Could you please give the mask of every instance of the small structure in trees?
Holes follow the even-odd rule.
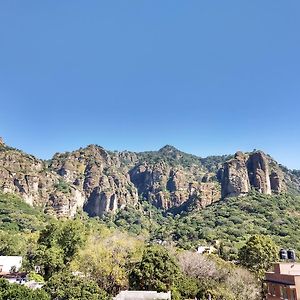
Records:
[[[152,300],[156,299],[171,300],[171,293],[170,291],[165,293],[164,292],[148,291],[121,291],[117,296],[112,299],[117,300]]]
[[[19,271],[22,265],[22,257],[20,256],[0,256],[0,274],[14,273]]]

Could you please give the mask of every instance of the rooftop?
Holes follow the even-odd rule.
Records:
[[[268,273],[272,273],[285,275],[289,275],[300,276],[300,263],[278,263],[274,265],[274,271],[272,272],[266,272]]]

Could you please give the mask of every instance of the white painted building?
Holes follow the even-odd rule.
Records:
[[[164,292],[159,293],[155,291],[121,291],[117,296],[112,299],[117,300],[152,300],[156,299],[171,300],[171,292],[163,293]]]
[[[0,273],[9,273],[12,271],[19,271],[22,265],[22,257],[20,256],[0,256]]]
[[[211,254],[217,252],[217,249],[212,246],[198,246],[197,251],[197,253],[202,254]]]

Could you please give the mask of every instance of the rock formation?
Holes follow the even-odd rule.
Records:
[[[269,195],[273,193],[277,194],[285,191],[286,189],[283,173],[276,163],[274,167],[274,162],[261,151],[257,151],[249,154],[244,154],[241,152],[237,152],[234,158],[224,163],[223,167],[219,173],[219,177],[222,187],[222,197],[240,196],[247,195],[251,189],[255,190],[263,194]],[[272,162],[274,168],[270,175],[270,166]]]
[[[256,190],[261,193],[270,195],[271,193],[271,189],[270,178],[268,161],[265,155],[260,151],[251,154],[248,159],[247,164],[248,171],[250,183],[252,187]]]
[[[138,194],[136,189],[130,180],[128,173],[128,166],[123,162],[127,161],[132,162],[135,160],[135,156],[128,153],[119,155],[120,154],[109,153],[99,146],[91,145],[86,148],[71,153],[59,154],[53,157],[50,167],[63,177],[65,181],[76,186],[78,190],[82,192],[85,196],[84,209],[92,216],[100,216],[107,212],[114,212],[119,208],[121,208],[128,204],[135,205],[138,200]]]
[[[67,189],[63,190],[61,188],[61,180],[60,176],[48,169],[44,162],[13,148],[5,147],[0,152],[0,190],[5,193],[11,193],[18,194],[23,198],[25,202],[33,206],[44,207],[50,206],[52,208],[48,211],[59,216],[74,216],[77,210],[82,208],[84,200],[83,195],[74,187],[70,185]]]
[[[264,194],[276,194],[286,191],[300,191],[300,179],[291,171],[279,165],[267,155],[260,151],[249,153],[237,152],[233,158],[226,156],[212,156],[205,159],[184,153],[171,146],[166,146],[158,151],[137,153],[125,151],[121,152],[110,152],[99,146],[91,145],[72,152],[58,153],[49,161],[43,161],[16,149],[7,147],[1,139],[0,144],[0,192],[19,194],[28,204],[43,208],[46,212],[60,216],[74,216],[78,210],[84,209],[90,216],[101,216],[106,213],[114,213],[117,209],[121,209],[128,205],[136,205],[140,199],[148,201],[157,207],[164,210],[178,210],[194,208],[200,209],[222,198],[247,195],[252,189]]]
[[[229,197],[233,196],[246,195],[250,190],[250,185],[247,167],[246,164],[247,156],[241,152],[237,152],[234,158],[226,162],[225,163],[222,170],[221,169],[221,174],[220,178],[222,186],[222,197]]]

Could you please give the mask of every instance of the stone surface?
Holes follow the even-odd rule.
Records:
[[[264,153],[260,151],[251,154],[247,162],[247,166],[248,170],[250,183],[252,187],[256,190],[261,193],[270,195],[271,193],[271,185],[270,180],[269,165],[268,161]]]
[[[220,179],[222,186],[222,197],[230,197],[235,196],[246,195],[250,190],[250,185],[248,173],[247,166],[246,167],[247,156],[241,152],[237,152],[234,158],[225,163],[221,171]]]
[[[72,152],[58,153],[49,161],[43,161],[16,149],[7,146],[2,142],[0,146],[0,192],[19,194],[28,204],[40,207],[50,214],[61,216],[74,216],[78,210],[84,209],[91,216],[101,216],[106,213],[113,213],[127,205],[135,206],[140,199],[148,201],[160,209],[177,211],[194,208],[201,209],[223,198],[234,196],[243,196],[248,194],[252,189],[264,194],[277,194],[287,191],[300,192],[300,177],[295,173],[277,164],[272,158],[260,151],[249,153],[237,152],[230,160],[228,156],[212,156],[205,159],[184,153],[171,146],[166,146],[158,151],[153,151],[137,153],[127,151],[119,152],[112,152],[96,145],[91,145]]]

